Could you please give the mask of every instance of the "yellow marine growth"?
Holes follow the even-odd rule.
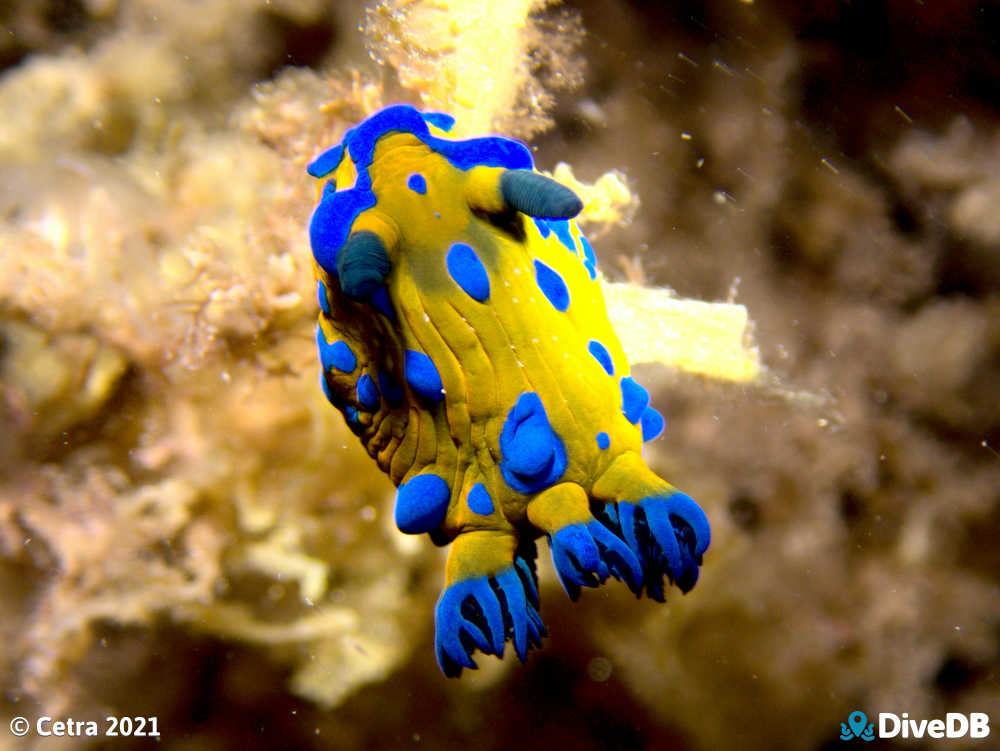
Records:
[[[495,136],[458,142],[445,137],[453,118],[399,104],[372,115],[311,164],[310,174],[326,180],[309,229],[318,280],[319,323],[317,331],[323,389],[384,472],[399,486],[394,519],[403,533],[428,533],[437,544],[451,544],[444,591],[436,608],[436,654],[447,676],[473,666],[472,650],[501,656],[509,639],[520,658],[544,636],[534,570],[535,538],[548,535],[557,572],[571,598],[614,575],[637,593],[663,600],[663,575],[686,591],[694,585],[711,532],[700,506],[653,473],[641,458],[641,445],[661,433],[664,419],[649,405],[649,395],[629,374],[629,365],[608,318],[593,250],[572,220],[583,205],[572,191],[534,171],[530,152],[519,142]]]
[[[547,113],[555,104],[553,92],[582,84],[584,60],[574,52],[585,34],[576,16],[567,12],[543,13],[548,6],[559,5],[558,0],[510,0],[487,2],[464,0],[380,0],[366,10],[365,37],[374,60],[391,66],[403,87],[418,96],[424,109],[447,109],[457,118],[452,135],[472,135],[495,130],[526,137],[553,125]]]

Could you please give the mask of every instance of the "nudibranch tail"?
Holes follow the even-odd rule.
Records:
[[[497,136],[457,141],[446,136],[453,119],[400,104],[376,113],[345,133],[342,143],[322,153],[307,170],[324,183],[308,231],[315,261],[319,310],[317,336],[323,392],[380,467],[398,487],[394,522],[404,534],[428,534],[436,545],[450,545],[444,588],[435,608],[435,653],[441,670],[450,677],[475,666],[474,651],[502,657],[508,641],[521,661],[545,636],[535,570],[536,538],[547,536],[557,574],[570,598],[615,577],[637,594],[663,600],[665,579],[685,592],[695,584],[711,532],[702,508],[656,475],[642,459],[642,446],[664,431],[664,417],[650,405],[650,394],[631,377],[627,360],[607,314],[594,251],[573,220],[583,206],[572,190],[534,171],[531,153],[523,143]]]
[[[502,657],[506,640],[512,641],[517,657],[524,663],[530,648],[538,648],[547,632],[538,611],[537,589],[533,574],[521,560],[490,576],[464,580],[446,587],[438,601],[435,611],[435,650],[439,667],[446,676],[457,677],[463,668],[477,669],[471,653],[477,648],[484,654]]]

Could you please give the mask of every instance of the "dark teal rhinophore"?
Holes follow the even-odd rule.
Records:
[[[508,206],[529,216],[544,219],[566,219],[574,217],[582,210],[583,204],[572,190],[549,178],[530,170],[505,170],[500,179],[501,195]]]
[[[337,266],[341,288],[348,297],[355,300],[368,300],[383,282],[391,269],[391,265],[383,242],[375,233],[368,231],[360,231],[350,235],[344,247],[338,254]]]

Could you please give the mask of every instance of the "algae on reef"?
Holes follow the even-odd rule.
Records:
[[[241,55],[267,33],[258,12],[241,3],[200,4],[197,14],[170,3],[121,2],[105,33],[86,51],[43,48],[0,78],[0,101],[11,116],[0,125],[0,244],[0,404],[7,429],[0,440],[0,539],[3,551],[5,692],[49,712],[95,713],[109,695],[79,670],[111,628],[147,628],[151,653],[165,621],[199,633],[256,645],[293,669],[292,688],[322,704],[333,704],[360,683],[383,677],[412,647],[399,633],[421,587],[415,572],[428,555],[401,552],[379,519],[390,489],[325,405],[316,382],[312,337],[314,292],[304,230],[311,204],[303,169],[322,133],[345,127],[354,112],[371,106],[372,85],[294,71],[252,101]],[[326,3],[279,3],[270,10],[290,24],[330,24]],[[107,678],[128,682],[129,662],[110,662]],[[320,110],[331,99],[342,109]],[[232,107],[237,125],[224,124]]]

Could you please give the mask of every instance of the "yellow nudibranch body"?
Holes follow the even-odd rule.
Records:
[[[642,442],[660,434],[664,419],[650,406],[648,393],[630,377],[628,363],[608,318],[593,250],[572,219],[582,207],[574,192],[534,171],[530,152],[518,141],[495,136],[461,141],[446,138],[452,118],[398,104],[371,115],[310,165],[309,174],[325,180],[310,226],[320,309],[317,336],[324,392],[398,489],[394,517],[401,532],[429,534],[436,544],[450,544],[445,586],[435,612],[437,662],[447,676],[475,666],[472,651],[501,656],[509,639],[521,659],[545,634],[535,576],[536,537],[548,535],[557,574],[571,597],[614,576],[637,593],[663,600],[663,575],[686,591],[694,585],[711,532],[701,507],[652,472],[641,457]]]

